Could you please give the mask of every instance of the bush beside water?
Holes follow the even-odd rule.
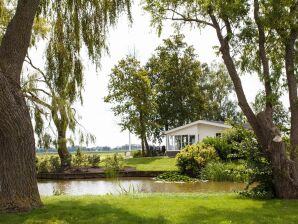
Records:
[[[101,160],[100,155],[96,154],[91,154],[93,155],[88,155],[87,159],[88,159],[89,164],[93,167],[98,167],[99,164]]]
[[[105,158],[104,162],[105,166],[105,173],[107,177],[111,177],[112,178],[117,176],[119,172],[123,167],[123,162],[124,158],[120,155],[116,153],[112,156],[109,156]]]
[[[80,168],[84,168],[93,167],[93,168],[98,167],[100,162],[101,162],[100,155],[96,154],[86,154],[82,153],[78,148],[76,154],[71,157],[72,161],[71,163],[73,168],[80,169]],[[60,167],[60,159],[58,155],[54,155],[48,156],[50,155],[46,155],[41,157],[36,157],[36,168],[37,172],[42,173],[56,172],[59,171]]]
[[[224,181],[247,182],[248,184],[246,191],[242,192],[241,195],[253,198],[270,198],[274,197],[272,179],[272,172],[270,162],[263,153],[259,145],[253,132],[240,126],[236,126],[233,128],[225,131],[221,137],[213,137],[205,138],[200,144],[185,147],[176,157],[178,166],[181,173],[193,177],[216,181]],[[257,184],[257,186],[250,189],[249,187],[253,184]]]
[[[219,159],[215,150],[212,146],[207,145],[203,143],[199,143],[195,145],[189,145],[187,146],[183,149],[176,155],[177,165],[181,173],[187,175],[191,177],[199,177],[202,169],[206,166],[209,161],[215,161]]]
[[[54,172],[58,170],[59,170],[60,166],[60,160],[58,156],[44,156],[44,157],[40,159],[36,159],[36,162],[37,172],[44,173]]]
[[[245,163],[239,163],[232,162],[226,163],[218,161],[219,162],[211,162],[207,164],[205,168],[202,169],[201,176],[202,179],[210,180],[215,181],[223,181],[242,182],[247,182],[249,177],[249,174],[251,170],[248,170]]]

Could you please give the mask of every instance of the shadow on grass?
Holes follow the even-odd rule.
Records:
[[[63,223],[120,224],[134,224],[138,223],[143,224],[198,224],[196,223],[221,224],[233,223],[248,224],[296,224],[298,219],[298,200],[280,200],[258,201],[246,199],[231,198],[229,197],[220,199],[205,197],[207,198],[183,198],[175,199],[175,197],[154,198],[139,198],[135,200],[128,200],[127,204],[114,201],[113,198],[99,198],[98,202],[95,198],[80,199],[64,198],[51,199],[46,203],[46,207],[42,209],[36,210],[30,213],[14,215],[10,214],[0,214],[0,223],[18,224],[19,223]]]
[[[45,208],[35,210],[29,213],[17,214],[0,214],[0,223],[18,224],[19,223],[60,223],[69,223],[73,224],[80,223],[87,223],[94,224],[92,223],[107,224],[130,224],[134,223],[149,224],[156,223],[160,224],[164,224],[168,223],[163,216],[153,217],[145,217],[141,214],[133,214],[125,210],[125,208],[118,208],[112,205],[107,202],[101,201],[98,203],[91,203],[79,201],[61,200],[57,200],[59,201],[50,202],[46,204]]]
[[[182,215],[180,221],[176,224],[195,223],[208,223],[208,224],[212,223],[231,224],[229,223],[252,224],[298,224],[298,201],[296,200],[291,201],[285,200],[284,201],[276,200],[264,201],[261,207],[251,207],[240,209],[234,207],[230,207],[226,206],[224,208],[219,205],[218,204],[218,208],[210,208],[202,206],[198,206],[192,209],[191,213],[186,215]]]

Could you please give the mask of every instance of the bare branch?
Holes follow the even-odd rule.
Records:
[[[37,91],[42,92],[47,95],[47,96],[52,97],[52,95],[43,89],[37,88],[33,88],[30,90],[35,91]]]
[[[170,11],[173,13],[172,17],[167,17],[163,18],[166,19],[176,21],[194,22],[201,24],[202,24],[213,27],[214,29],[214,25],[211,23],[207,21],[198,19],[197,17],[195,18],[191,18],[184,15],[180,13],[173,9],[169,8],[165,10]],[[175,16],[176,15],[180,17],[178,18],[173,16]]]

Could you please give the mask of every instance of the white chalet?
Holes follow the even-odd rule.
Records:
[[[226,129],[231,128],[231,126],[227,125],[222,122],[210,121],[203,120],[199,120],[189,124],[172,129],[165,132],[166,138],[166,146],[167,154],[170,155],[174,155],[180,151],[185,146],[190,144],[194,144],[201,141],[205,138],[207,137],[211,137],[220,136],[222,132]]]

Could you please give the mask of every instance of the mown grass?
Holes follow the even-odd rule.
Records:
[[[43,223],[47,224],[54,223],[71,223],[128,224],[140,223],[145,224],[194,224],[198,223],[219,224],[237,223],[246,224],[261,224],[265,223],[280,224],[296,224],[298,219],[298,200],[274,200],[262,201],[240,198],[235,194],[168,194],[164,195],[160,194],[144,194],[142,195],[104,196],[84,196],[78,197],[62,196],[46,197],[42,199],[46,207],[28,213],[18,214],[0,214],[0,223],[14,224],[21,223],[31,224],[36,223]]]
[[[117,152],[117,154],[122,156],[124,158],[123,163],[124,166],[128,166],[133,167],[140,171],[177,171],[178,169],[176,165],[176,163],[175,158],[163,157],[152,157],[130,158],[126,158],[125,156],[125,152]],[[91,152],[87,153],[83,152],[84,155],[97,154],[101,155],[100,156],[101,160],[100,166],[104,166],[104,159],[108,157],[111,157],[116,153],[112,152]],[[37,158],[40,160],[47,156],[58,156],[58,154],[56,153],[52,153],[48,154],[37,154]]]
[[[137,170],[144,171],[177,171],[178,169],[176,165],[176,163],[175,158],[163,157],[143,157],[141,158],[135,158],[125,159],[124,161],[124,165],[127,166],[135,167]]]

